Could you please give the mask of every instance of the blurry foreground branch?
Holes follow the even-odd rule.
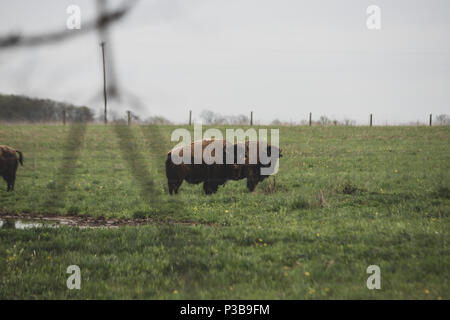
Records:
[[[52,32],[44,34],[29,36],[16,33],[5,36],[0,36],[0,48],[9,48],[23,46],[33,46],[47,44],[65,40],[96,30],[103,29],[107,26],[122,19],[130,10],[138,0],[126,0],[118,8],[110,12],[102,12],[95,20],[83,23],[83,28],[75,31],[66,29],[62,31]]]

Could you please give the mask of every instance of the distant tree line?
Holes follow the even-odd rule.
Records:
[[[59,102],[48,99],[40,99],[23,96],[13,95],[0,95],[0,121],[9,122],[62,122],[64,112],[65,110],[66,122],[88,122],[94,120],[94,114],[92,110],[84,106],[75,106],[69,103]]]
[[[143,121],[145,124],[162,125],[169,125],[173,123],[169,120],[161,116],[152,116]]]
[[[85,106],[76,106],[69,103],[59,102],[48,99],[31,98],[26,96],[18,95],[4,95],[0,94],[0,122],[62,122],[65,113],[66,122],[92,122],[96,120],[93,110]],[[200,117],[205,125],[249,125],[250,121],[249,117],[243,114],[235,115],[224,115],[208,110],[202,110]],[[310,121],[312,125],[333,126],[343,125],[346,126],[355,126],[357,121],[346,118],[341,121],[335,119],[331,119],[322,114],[318,119]],[[130,120],[134,123],[160,125],[170,125],[174,123],[162,116],[157,115],[142,119],[132,111]],[[127,124],[127,116],[125,112],[120,114],[112,110],[109,110],[109,118],[112,123],[123,124]],[[440,114],[433,117],[433,125],[450,125],[450,115],[446,114]],[[276,119],[271,122],[271,125],[283,126],[302,125],[309,125],[309,120],[301,120],[298,122],[287,122]],[[103,110],[99,111],[98,121],[103,121]],[[417,123],[406,123],[406,125],[421,125],[418,121]]]
[[[346,126],[353,126],[357,125],[357,121],[346,118],[341,121],[335,119],[331,119],[324,115],[321,115],[318,120],[312,120],[311,123],[312,125],[327,126],[337,126],[341,125]],[[435,116],[433,121],[433,125],[450,125],[450,115],[444,114],[440,114]],[[280,121],[279,119],[276,119],[271,122],[271,125],[283,126],[302,125],[308,125],[310,120],[302,120],[297,123],[293,122]],[[418,121],[416,122],[412,122],[404,123],[404,125],[428,125],[428,123],[424,121]]]
[[[169,120],[166,118],[162,116],[151,116],[147,118],[143,119],[138,115],[134,114],[136,113],[131,113],[131,117],[130,119],[131,123],[136,124],[140,124],[161,125],[172,125],[173,123]],[[127,115],[121,116],[119,116],[117,112],[110,112],[111,120],[112,123],[119,124],[127,124]],[[99,121],[103,119],[103,115],[99,116]]]
[[[342,121],[339,121],[335,119],[330,119],[326,116],[322,114],[318,120],[312,120],[311,123],[313,125],[319,125],[326,126],[335,125],[335,126],[339,125],[352,126],[356,125],[356,121],[355,120],[347,119],[347,118]],[[271,122],[271,125],[276,125],[280,126],[287,125],[307,125],[309,124],[309,120],[301,120],[299,123],[291,122],[280,121],[279,119],[276,119]]]
[[[241,115],[231,115],[225,116],[215,112],[208,110],[203,110],[200,116],[202,119],[204,124],[211,125],[248,125],[250,120],[248,116],[240,114]]]

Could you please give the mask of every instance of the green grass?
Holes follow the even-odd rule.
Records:
[[[179,196],[168,196],[164,168],[165,152],[171,148],[170,134],[176,127],[118,127],[90,126],[76,129],[60,126],[29,125],[17,126],[1,125],[0,142],[21,150],[25,158],[25,166],[19,168],[15,193],[5,193],[6,182],[0,192],[0,215],[8,213],[62,214],[133,218],[151,217],[161,222],[155,225],[109,229],[48,228],[23,231],[0,228],[0,298],[111,298],[192,299],[215,298],[331,299],[364,298],[449,299],[450,254],[448,246],[450,221],[450,127],[280,127],[280,144],[283,154],[278,175],[259,185],[254,193],[248,193],[244,181],[229,182],[214,195],[205,196],[200,185],[182,184]],[[82,290],[66,289],[66,267],[73,264],[79,265],[82,273]],[[366,267],[373,264],[381,267],[382,290],[368,290]],[[196,225],[163,223],[166,221],[195,222]],[[81,146],[77,160],[77,145]]]

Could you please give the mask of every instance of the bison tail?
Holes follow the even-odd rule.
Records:
[[[21,151],[16,150],[16,151],[19,155],[19,161],[22,166],[23,166],[23,155]]]

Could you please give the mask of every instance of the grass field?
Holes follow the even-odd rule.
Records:
[[[0,125],[0,142],[21,150],[25,158],[25,167],[19,167],[15,193],[6,193],[6,184],[2,180],[0,195],[0,217],[7,214],[82,215],[109,218],[151,218],[154,223],[140,227],[125,226],[114,229],[85,229],[67,227],[20,230],[0,228],[0,299],[73,298],[77,299],[114,298],[171,299],[362,299],[450,299],[450,127],[280,127],[280,145],[283,153],[278,174],[259,185],[254,193],[247,192],[245,181],[230,181],[213,196],[205,196],[200,185],[183,184],[177,197],[168,195],[164,170],[165,153],[176,143],[170,141],[171,126],[114,126]],[[66,267],[76,264],[81,268],[81,290],[68,290]],[[381,290],[368,290],[366,267],[374,264],[381,268]]]

